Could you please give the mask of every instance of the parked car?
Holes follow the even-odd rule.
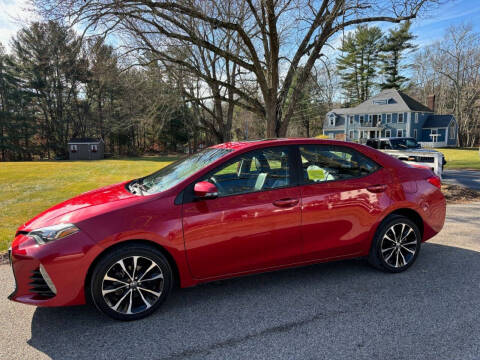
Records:
[[[148,176],[84,193],[46,210],[20,227],[9,252],[17,287],[9,298],[18,302],[40,306],[58,306],[83,304],[89,300],[100,310],[115,319],[134,320],[149,315],[163,303],[176,283],[183,288],[210,281],[321,262],[364,257],[375,267],[387,272],[397,273],[408,269],[417,258],[423,241],[430,239],[442,229],[445,218],[446,204],[440,188],[440,179],[426,169],[412,168],[395,158],[363,145],[345,142],[313,139],[278,139],[259,141],[226,143],[207,148],[194,155],[171,164]]]
[[[422,166],[431,169],[437,176],[442,177],[443,169],[446,162],[444,155],[440,152],[433,149],[423,149],[419,143],[414,138],[406,137],[386,137],[384,138],[371,138],[366,141],[366,145],[379,150],[417,167]]]

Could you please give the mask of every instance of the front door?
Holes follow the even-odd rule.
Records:
[[[230,274],[238,274],[259,269],[266,269],[298,261],[301,252],[300,235],[301,216],[300,203],[300,190],[295,184],[292,174],[292,159],[288,147],[273,147],[253,151],[240,155],[212,172],[202,179],[211,182],[217,186],[219,197],[215,199],[191,201],[183,204],[183,218],[184,238],[187,258],[193,277],[203,279]]]
[[[358,152],[348,147],[321,145],[301,145],[299,149],[303,167],[302,204],[302,236],[304,247],[304,260],[334,259],[339,257],[358,254],[364,249],[367,238],[372,225],[378,217],[380,212],[380,201],[389,201],[382,192],[385,188],[379,187],[372,187],[372,185],[384,185],[389,183],[388,171],[382,169],[374,162]]]

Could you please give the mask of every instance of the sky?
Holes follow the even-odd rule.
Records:
[[[445,31],[449,26],[467,22],[472,24],[475,30],[480,32],[480,0],[441,0],[442,4],[414,21],[412,31],[417,36],[416,43],[421,47],[432,43],[442,38]],[[4,46],[8,47],[11,36],[15,35],[19,28],[30,20],[36,18],[29,10],[29,0],[0,0],[0,41]],[[381,28],[388,27],[392,25],[386,25]]]

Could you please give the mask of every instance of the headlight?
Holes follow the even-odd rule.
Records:
[[[28,236],[32,237],[37,243],[41,245],[47,243],[60,239],[64,238],[75,233],[79,231],[79,230],[75,225],[71,224],[60,224],[52,226],[46,227],[34,230],[28,233]]]

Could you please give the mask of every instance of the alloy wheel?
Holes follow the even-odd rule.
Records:
[[[418,245],[418,241],[416,233],[412,227],[405,223],[397,223],[388,228],[382,239],[381,247],[380,248],[383,261],[388,265],[395,268],[400,268],[406,266],[414,259]]]
[[[163,291],[164,285],[164,275],[159,265],[151,259],[143,256],[130,256],[121,259],[113,264],[108,270],[103,278],[102,285],[102,295],[107,305],[113,310],[119,313],[128,315],[141,313],[154,305],[159,299]]]

